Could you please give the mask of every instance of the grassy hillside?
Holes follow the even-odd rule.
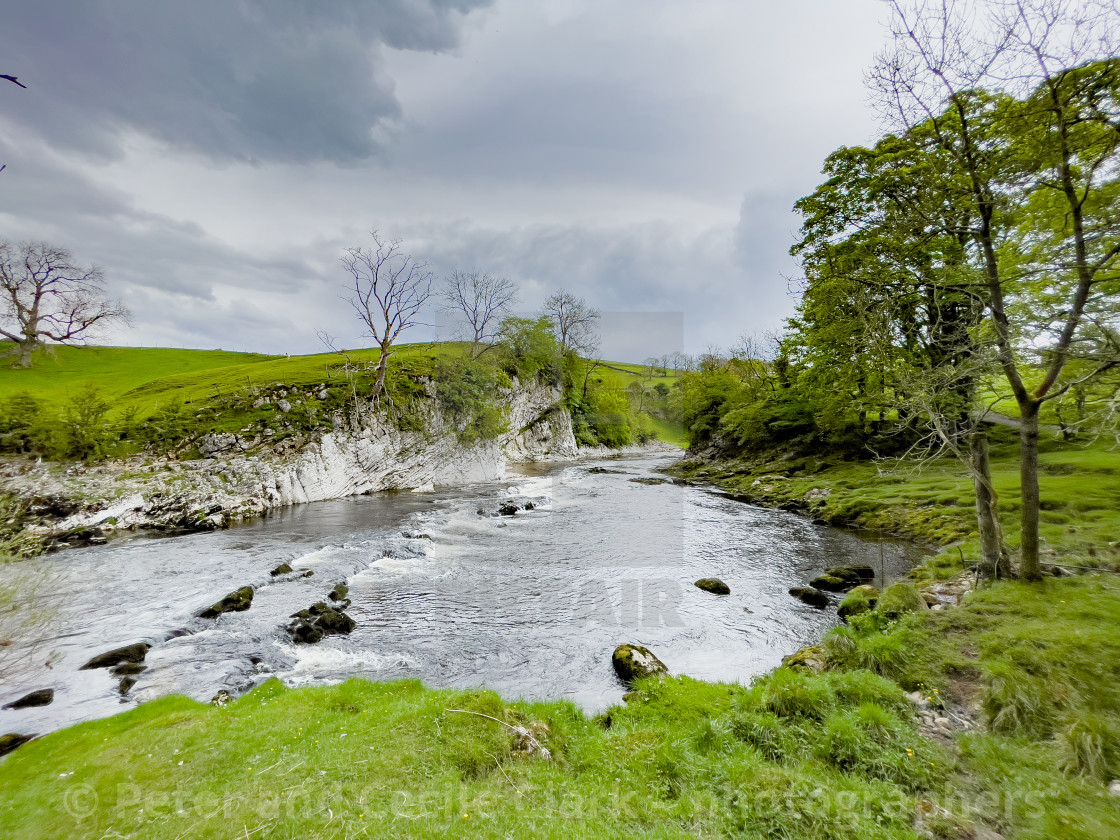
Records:
[[[61,347],[39,354],[32,369],[0,367],[0,432],[7,433],[9,451],[47,452],[52,457],[83,457],[127,454],[145,446],[167,448],[207,432],[267,431],[275,442],[286,435],[331,427],[331,415],[355,397],[370,393],[379,356],[377,349],[287,357],[257,354],[161,348]],[[418,380],[442,373],[461,376],[452,369],[466,358],[466,344],[447,342],[401,345],[394,352],[386,387],[399,421],[408,426],[408,403],[424,389]],[[62,422],[65,415],[75,416],[94,403],[102,403],[105,410],[94,419],[106,429],[88,441],[68,441],[70,422]],[[683,429],[655,416],[649,420],[661,439],[683,443]],[[610,365],[613,374],[637,382],[642,366]],[[283,416],[276,406],[279,398],[287,399],[294,408]],[[11,407],[28,394],[36,407]],[[493,385],[495,374],[492,369],[482,377]],[[466,393],[460,389],[455,398],[461,400]]]
[[[278,358],[261,354],[237,353],[218,350],[190,350],[163,348],[75,347],[58,346],[36,354],[34,368],[22,369],[0,366],[0,400],[25,391],[50,404],[60,405],[87,385],[95,385],[106,397],[117,398],[164,377],[182,375],[206,375],[231,367],[250,366]]]

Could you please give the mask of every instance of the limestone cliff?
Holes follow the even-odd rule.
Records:
[[[203,529],[223,527],[278,507],[386,490],[421,490],[503,479],[509,462],[573,459],[578,453],[568,412],[561,406],[561,389],[541,383],[515,383],[499,395],[506,412],[507,430],[495,439],[466,445],[433,403],[423,414],[419,431],[403,431],[367,402],[339,419],[334,430],[308,439],[295,449],[272,447],[231,434],[209,436],[198,443],[202,459],[180,461],[164,457],[137,457],[88,467],[76,466],[10,471],[4,482],[7,488],[58,512],[78,509],[49,526],[51,534],[73,541],[100,541],[107,533],[124,528]]]

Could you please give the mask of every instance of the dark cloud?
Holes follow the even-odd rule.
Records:
[[[109,157],[119,155],[130,131],[149,136],[178,149],[200,153],[216,160],[263,161],[360,160],[376,152],[375,131],[400,117],[400,106],[381,64],[382,46],[406,50],[439,51],[455,46],[461,14],[489,4],[490,0],[383,0],[376,2],[309,4],[291,0],[198,0],[188,3],[155,3],[144,0],[60,0],[48,3],[21,3],[4,11],[5,65],[29,85],[28,94],[5,103],[9,119],[30,127],[53,145]]]
[[[337,296],[345,279],[337,261],[342,247],[362,241],[371,226],[396,237],[440,274],[459,268],[499,272],[522,284],[522,306],[532,311],[553,288],[566,287],[606,312],[620,313],[613,356],[638,360],[684,343],[690,353],[779,325],[794,307],[783,275],[797,274],[788,252],[798,226],[790,206],[815,185],[822,157],[841,144],[864,142],[870,130],[859,76],[876,45],[878,2],[698,0],[687,5],[660,0],[493,0],[421,0],[338,0],[327,5],[278,0],[166,4],[128,0],[58,0],[5,10],[3,72],[18,74],[31,87],[0,90],[0,236],[51,240],[104,267],[111,286],[137,311],[136,328],[118,338],[133,343],[305,352],[319,350],[315,329],[325,329],[355,347],[362,330]]]

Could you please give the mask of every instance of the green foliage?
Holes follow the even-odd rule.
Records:
[[[460,444],[469,445],[481,440],[492,440],[507,429],[506,412],[501,404],[498,389],[498,371],[484,360],[464,358],[440,364],[437,368],[435,377],[437,398],[441,409],[454,425]]]
[[[503,320],[498,333],[498,350],[504,369],[511,375],[523,381],[532,381],[539,376],[554,384],[560,384],[562,361],[559,345],[554,334],[551,321],[547,318],[532,319],[528,318],[509,317]]]

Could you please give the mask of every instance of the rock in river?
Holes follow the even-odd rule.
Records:
[[[290,573],[294,570],[288,563],[283,563],[271,570],[270,575],[274,577]]]
[[[295,643],[315,644],[326,635],[333,634],[348,634],[356,627],[356,622],[342,611],[329,606],[324,602],[317,602],[309,608],[292,615],[293,620],[286,629]]]
[[[695,581],[694,585],[702,590],[719,595],[730,595],[730,588],[723,581],[717,578],[706,578]]]
[[[219,601],[198,614],[200,618],[216,618],[220,615],[227,612],[248,610],[252,602],[254,591],[252,586],[245,586],[229,594]]]
[[[617,647],[612,656],[612,664],[617,675],[628,684],[635,680],[656,675],[669,675],[668,667],[644,646],[624,644]]]
[[[789,590],[789,594],[807,604],[814,607],[823,609],[829,605],[829,599],[826,593],[811,587],[794,587]]]
[[[840,592],[870,581],[874,579],[874,571],[870,566],[862,565],[830,567],[821,575],[811,581],[810,585],[815,588],[828,591]]]
[[[80,670],[103,668],[108,668],[128,662],[138,663],[143,661],[151,645],[144,643],[138,643],[109,651],[93,658],[83,665]]]
[[[3,706],[2,709],[18,709],[34,707],[39,707],[49,705],[53,700],[55,690],[47,688],[34,691],[18,699]]]

